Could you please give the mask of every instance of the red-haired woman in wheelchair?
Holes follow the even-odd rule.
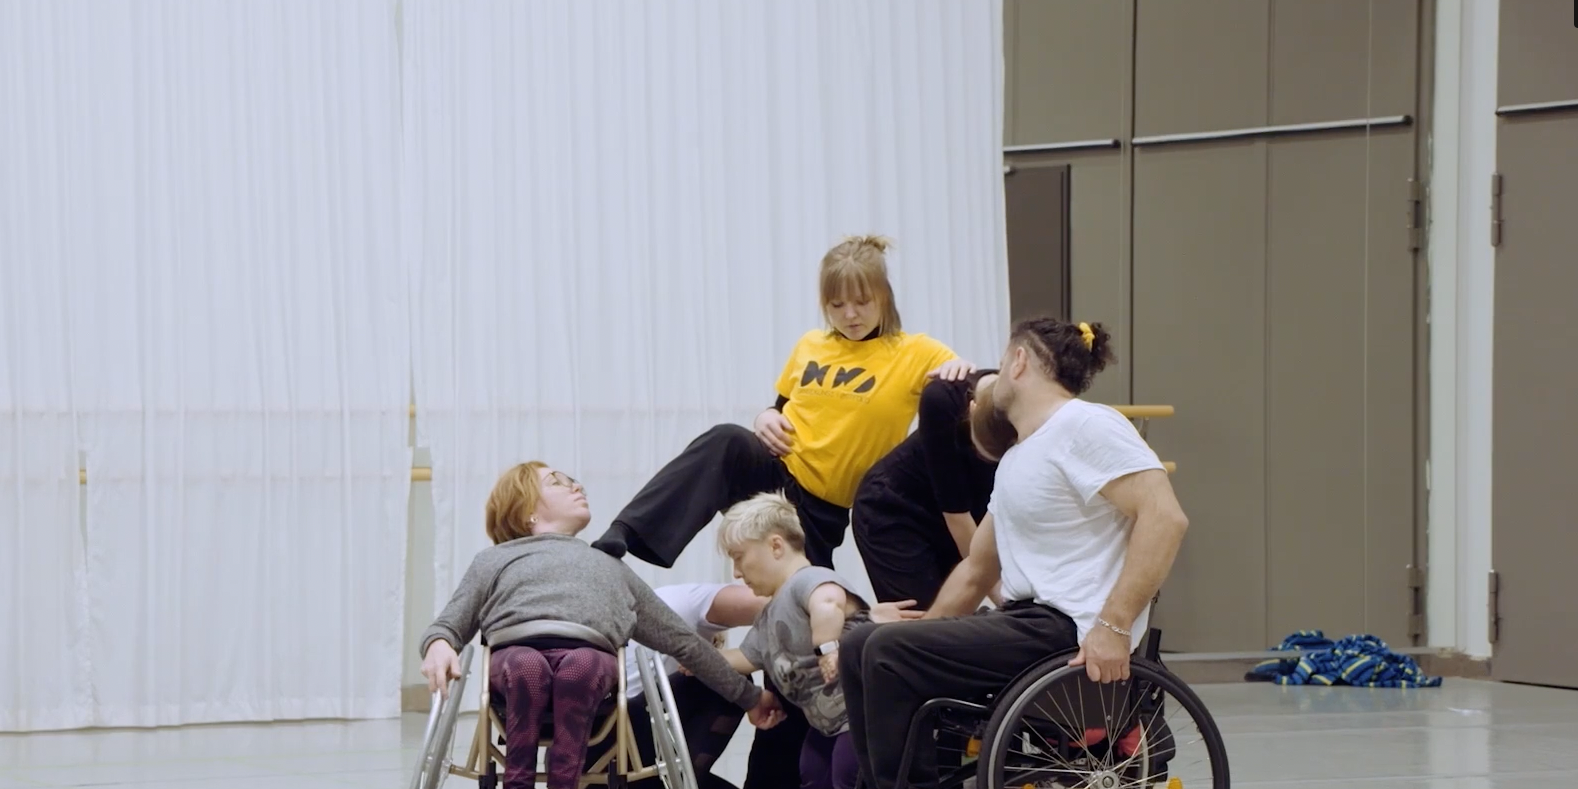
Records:
[[[551,706],[554,736],[547,754],[547,789],[578,789],[595,712],[617,680],[617,657],[606,645],[634,641],[674,657],[704,683],[749,713],[753,724],[770,727],[781,713],[766,692],[733,670],[716,649],[682,621],[627,565],[575,538],[591,520],[584,489],[575,480],[539,461],[516,465],[500,477],[486,506],[486,530],[494,545],[477,554],[447,606],[421,638],[422,670],[432,692],[447,692],[447,678],[460,676],[457,648],[469,642],[479,630],[486,636],[510,627],[537,621],[569,622],[588,628],[602,637],[603,645],[560,637],[538,638],[508,646],[496,643],[488,674],[494,702],[502,704],[506,740],[504,788],[527,789],[535,785],[537,748],[543,713]]]

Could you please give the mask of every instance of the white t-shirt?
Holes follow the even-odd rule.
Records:
[[[1033,600],[1068,614],[1077,625],[1079,641],[1083,642],[1115,586],[1122,569],[1133,522],[1099,493],[1108,482],[1133,472],[1165,468],[1129,420],[1110,407],[1075,399],[1058,408],[1042,427],[1006,452],[999,465],[989,506],[1002,573],[1002,593],[1005,600]],[[1133,621],[1131,647],[1136,649],[1148,626],[1149,603]]]
[[[705,618],[720,591],[729,585],[718,583],[693,583],[670,585],[654,588],[656,595],[703,638],[708,640],[729,629],[712,623]],[[636,698],[642,694],[643,687],[636,664],[634,649],[626,648],[627,698]],[[673,657],[664,656],[665,674],[670,675],[679,670],[680,665]]]

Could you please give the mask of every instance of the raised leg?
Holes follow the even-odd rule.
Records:
[[[768,451],[751,431],[737,424],[716,425],[692,441],[678,456],[661,468],[614,519],[608,531],[592,545],[618,558],[628,553],[648,563],[669,568],[692,539],[721,511],[757,493],[782,487],[790,480],[786,466]]]

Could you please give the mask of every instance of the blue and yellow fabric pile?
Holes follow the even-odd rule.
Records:
[[[1270,659],[1257,664],[1246,676],[1246,680],[1274,682],[1283,685],[1343,685],[1384,688],[1438,687],[1442,678],[1426,676],[1412,657],[1395,653],[1380,639],[1371,635],[1351,635],[1334,642],[1328,639],[1318,630],[1305,630],[1289,635],[1276,649],[1282,651],[1300,650],[1302,654],[1297,659]]]

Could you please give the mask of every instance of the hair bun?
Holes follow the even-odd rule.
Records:
[[[858,246],[869,246],[884,254],[892,245],[892,240],[884,236],[872,234],[854,236],[846,237],[845,241],[852,242]]]

